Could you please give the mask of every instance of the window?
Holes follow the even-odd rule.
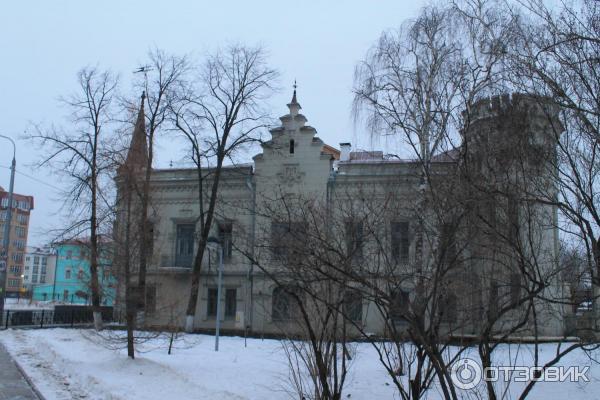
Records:
[[[153,254],[154,250],[154,222],[149,220],[146,220],[146,227],[147,231],[146,242],[146,254],[148,258],[151,258]]]
[[[457,259],[457,249],[456,245],[455,236],[456,227],[451,224],[444,224],[441,230],[439,250],[440,261],[448,267],[456,264],[458,260]]]
[[[235,318],[236,311],[237,305],[236,293],[236,289],[226,289],[225,296],[225,317],[228,318]]]
[[[64,290],[63,295],[63,300],[66,301],[67,301],[69,296],[69,292],[68,290]]]
[[[18,237],[21,238],[25,238],[26,236],[26,231],[25,227],[17,226],[16,228],[15,226],[15,231]]]
[[[353,290],[349,290],[344,293],[344,300],[343,304],[345,316],[350,320],[356,322],[362,322],[362,296],[359,291]]]
[[[294,154],[295,148],[295,143],[294,139],[291,139],[289,145],[289,152],[290,154]]]
[[[208,288],[207,307],[207,316],[210,317],[216,317],[217,311],[217,296],[218,292],[217,288]]]
[[[440,317],[440,322],[450,323],[456,321],[457,317],[457,298],[455,294],[451,292],[446,292],[441,296],[439,305]]]
[[[194,245],[195,224],[177,224],[176,252],[175,267],[181,267],[190,268],[192,264]]]
[[[520,221],[518,200],[513,196],[509,196],[508,200],[507,219],[507,235],[508,239],[513,243],[517,241],[519,236],[519,219]]]
[[[498,283],[494,281],[490,283],[490,289],[488,302],[489,304],[488,314],[488,318],[491,322],[496,319],[498,315]]]
[[[39,282],[43,284],[44,283],[46,282],[46,277],[45,275],[41,275],[40,278]]]
[[[156,286],[146,286],[146,297],[145,308],[146,312],[152,312],[156,311]]]
[[[521,278],[520,274],[516,273],[512,273],[510,276],[510,290],[511,306],[516,306],[519,302],[521,298]]]
[[[271,250],[274,256],[283,256],[287,252],[286,239],[288,235],[289,225],[285,223],[276,222],[272,222],[271,227]]]
[[[9,201],[8,197],[4,197],[3,199],[2,197],[1,206],[4,207],[8,207],[8,201]]]
[[[283,222],[272,222],[271,227],[271,250],[276,259],[286,262],[291,262],[298,257],[301,257],[304,251],[304,247],[306,238],[306,224],[299,222],[293,222],[289,223]]]
[[[298,314],[298,305],[296,297],[299,295],[297,288],[288,286],[288,287],[279,286],[273,290],[272,301],[272,320],[277,321],[291,320]]]
[[[23,253],[13,253],[12,256],[12,260],[16,262],[22,262],[23,260]]]
[[[66,280],[70,280],[71,278],[71,271],[70,269],[66,269],[65,272],[65,278]]]
[[[26,261],[30,261],[30,257],[28,255],[26,258]]]
[[[391,249],[392,257],[395,263],[407,263],[409,259],[409,222],[391,222]]]
[[[24,214],[17,214],[17,220],[20,224],[24,225],[27,224],[28,220],[28,216]]]
[[[34,265],[32,269],[32,272],[37,274],[39,269],[39,266],[35,265]]]
[[[410,308],[410,297],[409,292],[399,289],[392,294],[392,302],[389,313],[391,318],[393,322],[400,322],[405,320]]]
[[[346,224],[346,249],[348,254],[354,262],[360,262],[363,258],[363,223],[360,221],[347,221]]]
[[[232,255],[232,222],[222,222],[218,224],[218,230],[219,230],[218,234],[221,244],[223,252],[223,261],[228,263],[231,259]]]
[[[32,275],[31,282],[35,284],[36,282],[37,284],[38,279],[38,275],[34,275],[36,274]]]
[[[17,265],[11,265],[9,269],[12,274],[20,274],[21,270],[21,267]]]
[[[68,260],[72,259],[72,252],[73,254],[72,250],[68,250],[66,253],[66,259],[70,259]]]
[[[78,280],[81,281],[84,279],[84,271],[81,269],[79,269],[77,277]]]
[[[33,263],[35,264],[39,264],[39,258],[38,256],[34,256],[34,258]]]
[[[8,286],[11,287],[20,287],[20,281],[17,279],[8,279]]]

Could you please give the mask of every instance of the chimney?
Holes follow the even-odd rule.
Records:
[[[340,151],[341,149],[340,156],[340,161],[349,161],[350,159],[351,145],[351,143],[340,143]]]

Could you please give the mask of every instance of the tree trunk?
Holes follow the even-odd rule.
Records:
[[[135,299],[132,299],[131,288],[131,256],[129,252],[131,241],[131,188],[128,181],[127,184],[127,191],[126,195],[127,201],[125,229],[125,244],[123,248],[121,248],[121,255],[124,260],[125,297],[126,317],[127,341],[127,351],[128,355],[131,359],[135,358],[134,340],[135,320],[134,315],[135,305]]]
[[[219,157],[217,161],[217,165],[215,169],[214,178],[211,190],[211,195],[206,217],[206,221],[202,225],[201,235],[198,242],[198,250],[194,262],[192,273],[192,279],[190,292],[190,296],[187,308],[186,315],[185,331],[189,333],[193,331],[193,322],[199,294],[200,278],[202,260],[206,249],[206,245],[212,225],[216,203],[222,165],[224,156],[222,147],[219,150]],[[200,180],[199,185],[202,186],[202,180]]]
[[[97,214],[97,196],[98,196],[96,164],[98,135],[95,136],[95,144],[92,157],[91,184],[91,205],[90,228],[90,267],[91,281],[92,301],[94,328],[98,331],[102,329],[102,318],[100,305],[101,301],[100,296],[100,291],[98,279],[98,257]]]

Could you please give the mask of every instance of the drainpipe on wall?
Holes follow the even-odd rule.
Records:
[[[331,221],[332,217],[333,197],[335,189],[335,185],[337,174],[332,165],[329,177],[327,182],[326,203],[326,214],[327,222],[326,220],[327,225],[326,230],[327,236],[329,239],[331,232]]]
[[[247,278],[249,282],[249,293],[246,305],[246,313],[245,317],[249,321],[245,325],[244,329],[249,326],[252,331],[253,329],[253,286],[254,260],[255,234],[256,212],[256,189],[255,182],[253,182],[253,176],[251,175],[246,179],[246,184],[252,195],[251,212],[250,246],[250,252],[251,258]]]
[[[54,271],[53,287],[52,292],[52,300],[53,302],[55,297],[56,281],[58,270],[58,260],[59,262],[58,248],[56,248],[55,251],[56,257]]]

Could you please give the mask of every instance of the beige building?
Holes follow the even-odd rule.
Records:
[[[13,194],[12,215],[10,238],[10,242],[8,250],[8,263],[7,268],[6,291],[7,297],[16,297],[25,291],[23,284],[24,261],[27,244],[28,233],[31,211],[34,207],[33,197],[19,194]],[[3,242],[5,224],[7,223],[9,200],[9,193],[0,186],[0,247]]]
[[[43,284],[53,283],[54,281],[57,257],[54,250],[50,247],[45,247],[41,248],[35,247],[28,247],[25,255],[23,279],[23,285],[31,294],[33,286]]]
[[[472,143],[468,154],[464,147],[433,156],[428,166],[434,177],[424,176],[422,162],[388,157],[382,152],[352,151],[350,143],[342,143],[339,150],[324,143],[302,113],[294,91],[288,114],[280,118],[281,126],[270,130],[271,139],[262,144],[262,152],[254,156],[251,164],[226,167],[221,177],[214,236],[220,238],[224,251],[224,281],[221,299],[217,299],[217,258],[213,250],[204,260],[194,324],[195,330],[214,329],[218,300],[222,306],[222,329],[233,331],[248,329],[255,333],[277,334],[296,318],[289,298],[280,289],[282,283],[293,285],[294,275],[289,273],[296,257],[344,253],[337,258],[355,268],[362,268],[385,290],[394,290],[401,302],[414,298],[419,279],[440,260],[447,263],[452,258],[461,265],[451,275],[449,287],[456,287],[440,301],[444,320],[450,325],[462,320],[460,333],[475,333],[482,314],[472,314],[479,304],[501,303],[503,297],[516,301],[523,285],[511,273],[513,262],[503,246],[496,246],[487,229],[491,224],[476,223],[474,214],[455,212],[464,208],[467,190],[456,186],[468,180],[461,174],[461,159],[476,162],[482,183],[507,182],[502,175],[511,168],[505,166],[495,171],[487,164],[494,156],[485,149],[498,138],[505,146],[512,132],[489,123],[505,117],[496,111],[503,109],[497,100],[479,103],[473,129],[463,137],[463,143]],[[151,325],[183,325],[189,292],[199,213],[197,173],[195,169],[171,169],[153,169],[151,176],[151,204],[148,218],[152,225],[153,242],[149,261],[146,322]],[[472,209],[483,209],[492,204],[494,220],[505,225],[516,224],[515,237],[524,235],[523,223],[533,229],[535,238],[527,237],[530,247],[522,258],[532,258],[541,270],[555,270],[557,257],[556,210],[549,206],[529,207],[518,212],[522,206],[510,203],[502,208],[485,197]],[[348,298],[345,306],[355,323],[376,334],[385,334],[387,315],[382,314],[375,295]],[[545,335],[562,335],[564,314],[560,307],[549,307],[545,325],[537,328]],[[563,289],[561,283],[550,277],[544,291],[559,296]],[[146,141],[134,133],[130,154],[139,154]],[[293,236],[297,246],[312,247],[312,251],[301,253],[284,247]],[[537,120],[534,135],[543,148],[545,127]],[[302,229],[316,229],[324,229],[323,236],[308,234]],[[503,99],[519,108],[525,99]],[[430,196],[422,195],[427,184],[435,188]],[[319,240],[331,249],[319,253]],[[454,231],[450,242],[449,226],[465,227]],[[452,218],[438,220],[441,209]],[[437,194],[443,194],[439,206],[433,206]],[[459,303],[470,304],[470,308],[458,307]]]

